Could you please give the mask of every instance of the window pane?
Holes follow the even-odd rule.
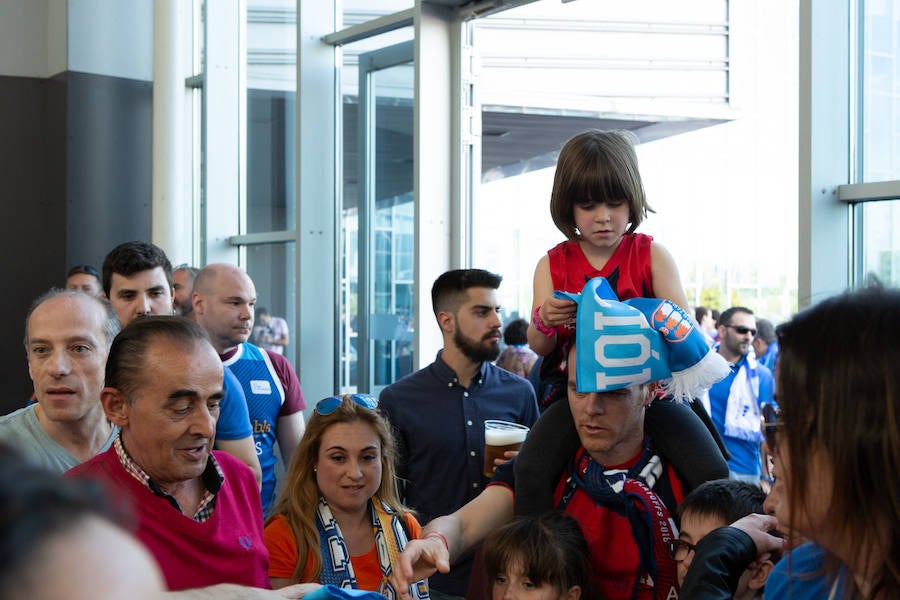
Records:
[[[376,207],[374,230],[374,304],[372,308],[372,322],[371,335],[374,340],[373,381],[374,386],[386,386],[412,371],[414,325],[413,320],[413,240],[414,234],[412,193],[408,192],[394,199],[395,203]],[[407,185],[412,186],[411,179]]]
[[[284,349],[284,354],[296,368],[299,358],[296,354],[296,313],[295,280],[296,266],[295,243],[290,242],[246,246],[247,271],[254,283],[257,295],[257,308],[265,307],[270,315],[283,318],[287,322],[289,331],[289,345]],[[255,327],[254,334],[260,334],[259,330]]]
[[[414,0],[343,0],[342,24],[340,28],[344,28],[363,23],[385,15],[391,14],[412,8],[415,4]]]
[[[689,302],[719,309],[742,303],[775,322],[788,318],[797,307],[797,108],[798,44],[797,2],[731,3],[721,0],[674,3],[658,0],[560,3],[546,0],[473,22],[475,55],[480,58],[478,88],[482,121],[482,178],[473,205],[473,264],[504,275],[500,293],[505,321],[517,315],[527,318],[531,304],[533,272],[538,259],[564,237],[551,221],[549,204],[557,155],[563,143],[573,135],[590,128],[633,130],[641,141],[636,151],[648,201],[655,211],[638,228],[668,249],[675,259]]]
[[[247,7],[247,233],[294,229],[295,225],[295,151],[296,61],[296,0],[248,0]]]
[[[865,2],[865,17],[863,33],[863,88],[860,94],[863,106],[862,155],[862,182],[870,182],[900,179],[900,92],[900,6],[900,0],[884,0],[877,2]]]
[[[863,234],[861,254],[863,277],[860,282],[871,276],[877,277],[885,286],[900,287],[900,199],[891,201],[867,202],[856,206],[857,216],[861,215]]]
[[[345,393],[359,390],[375,391],[411,371],[412,366],[414,233],[413,227],[412,168],[412,105],[411,94],[413,74],[412,63],[397,65],[372,72],[369,94],[373,103],[374,159],[369,183],[374,197],[371,205],[374,210],[368,217],[372,271],[368,273],[371,289],[369,310],[368,315],[360,314],[361,295],[367,292],[359,288],[361,269],[366,268],[359,257],[360,231],[360,156],[359,55],[413,39],[412,27],[400,29],[342,47],[343,67],[341,72],[343,183],[341,190],[340,291],[341,330],[340,349],[340,389]],[[361,352],[367,349],[370,355],[368,381],[359,381],[359,361]],[[369,340],[358,339],[363,319],[368,319]]]

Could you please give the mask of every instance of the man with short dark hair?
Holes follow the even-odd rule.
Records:
[[[6,600],[121,600],[159,600],[163,598],[171,600],[267,600],[302,597],[310,586],[297,585],[273,591],[225,583],[205,588],[166,593],[162,573],[150,551],[127,530],[131,525],[130,508],[111,496],[105,486],[95,481],[71,477],[60,478],[58,474],[35,467],[12,449],[0,443],[0,513],[4,520],[4,527],[0,528],[0,587]]]
[[[26,318],[25,348],[30,376],[34,384],[36,403],[0,418],[0,437],[31,461],[49,470],[61,473],[92,457],[110,446],[117,430],[106,419],[99,399],[104,382],[104,369],[109,348],[119,330],[118,320],[107,300],[73,290],[53,290],[36,299]]]
[[[101,276],[93,266],[84,264],[85,265],[76,265],[68,270],[66,284],[66,289],[73,290],[79,290],[94,296],[105,296],[102,285]]]
[[[761,454],[762,431],[761,410],[763,405],[773,402],[774,382],[771,371],[757,361],[751,350],[751,344],[757,333],[755,316],[750,309],[742,306],[734,306],[721,313],[717,328],[719,340],[717,351],[730,364],[731,373],[709,389],[707,408],[714,424],[731,454],[729,461],[730,477],[759,485],[762,480],[771,480],[767,462]]]
[[[713,343],[713,338],[716,328],[716,323],[712,315],[713,311],[707,307],[699,305],[695,307],[695,320],[703,334],[707,337],[711,346]]]
[[[277,440],[284,463],[288,465],[304,431],[305,424],[302,411],[305,404],[296,372],[286,358],[279,354],[262,349],[248,342],[253,326],[256,291],[252,280],[245,271],[233,265],[219,263],[205,266],[195,278],[192,297],[195,318],[207,331],[213,346],[224,363],[236,376],[245,394],[258,457],[262,471],[262,506],[266,514],[274,498],[276,483],[274,444]]]
[[[192,314],[193,308],[191,300],[193,281],[200,270],[185,263],[177,266],[173,272],[173,307],[176,314],[190,318],[194,318]]]
[[[103,264],[103,276],[104,288],[124,327],[137,317],[167,315],[173,315],[173,275],[170,261],[162,249],[151,243],[140,241],[121,243],[107,255]],[[226,393],[217,429],[216,447],[237,457],[254,471],[258,480],[261,480],[261,470],[253,442],[251,424],[243,391],[237,380],[230,371],[226,371],[224,385]]]
[[[381,392],[379,405],[394,427],[399,451],[398,477],[405,482],[404,502],[418,511],[423,522],[454,511],[481,492],[488,480],[483,476],[484,446],[484,421],[492,418],[531,426],[539,415],[533,388],[528,382],[492,364],[500,352],[501,324],[497,291],[502,277],[480,269],[446,271],[435,281],[432,290],[433,309],[443,337],[443,347],[432,364],[389,385]],[[465,595],[472,566],[472,553],[460,558],[449,575],[438,574],[430,579],[432,598],[459,597]]]
[[[111,490],[131,500],[138,523],[136,535],[155,556],[171,591],[227,583],[270,588],[267,574],[268,554],[265,548],[257,483],[250,469],[226,453],[212,451],[223,388],[223,368],[202,327],[189,320],[171,315],[134,321],[117,336],[109,352],[106,368],[106,386],[100,394],[105,416],[121,429],[113,447],[69,471],[67,476],[97,478],[109,483]]]
[[[140,241],[129,241],[117,246],[105,256],[102,268],[103,288],[115,310],[123,327],[129,323],[137,316],[150,315],[172,315],[172,266],[164,251],[151,243]]]
[[[0,443],[0,511],[4,523],[0,530],[0,587],[6,600],[116,600],[126,598],[133,600],[159,600],[165,591],[161,573],[147,550],[114,522],[121,512],[102,487],[91,482],[62,479],[59,475],[31,465],[25,457]]]

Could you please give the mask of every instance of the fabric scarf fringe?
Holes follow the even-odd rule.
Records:
[[[726,436],[751,442],[758,443],[763,442],[763,436],[761,430],[761,413],[758,401],[759,395],[759,377],[757,371],[757,362],[752,352],[746,356],[732,382],[730,389],[726,407],[724,424]]]
[[[672,373],[671,378],[662,382],[661,386],[664,393],[671,396],[676,402],[689,401],[693,398],[698,397],[706,390],[729,374],[730,368],[727,361],[716,350],[710,350],[700,361],[684,370]]]

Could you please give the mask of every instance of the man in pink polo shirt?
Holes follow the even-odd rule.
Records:
[[[263,539],[262,513],[256,480],[250,468],[228,454],[212,450],[223,389],[223,367],[202,326],[182,317],[162,316],[133,322],[114,341],[107,360],[106,386],[100,394],[105,416],[122,430],[110,449],[67,472],[67,476],[99,478],[107,483],[111,494],[126,499],[133,507],[137,522],[135,534],[157,560],[170,591],[228,583],[264,588],[270,587],[267,574],[268,556]]]

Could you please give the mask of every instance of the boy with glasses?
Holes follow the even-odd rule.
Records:
[[[727,526],[739,519],[750,514],[762,514],[766,495],[758,486],[745,482],[728,479],[706,482],[688,494],[678,509],[681,525],[679,538],[670,544],[671,557],[676,561],[679,585],[683,584],[684,578],[694,558],[694,549],[701,539],[715,529]],[[741,574],[733,599],[738,600],[750,600],[763,597],[764,584],[778,557],[755,561]]]

